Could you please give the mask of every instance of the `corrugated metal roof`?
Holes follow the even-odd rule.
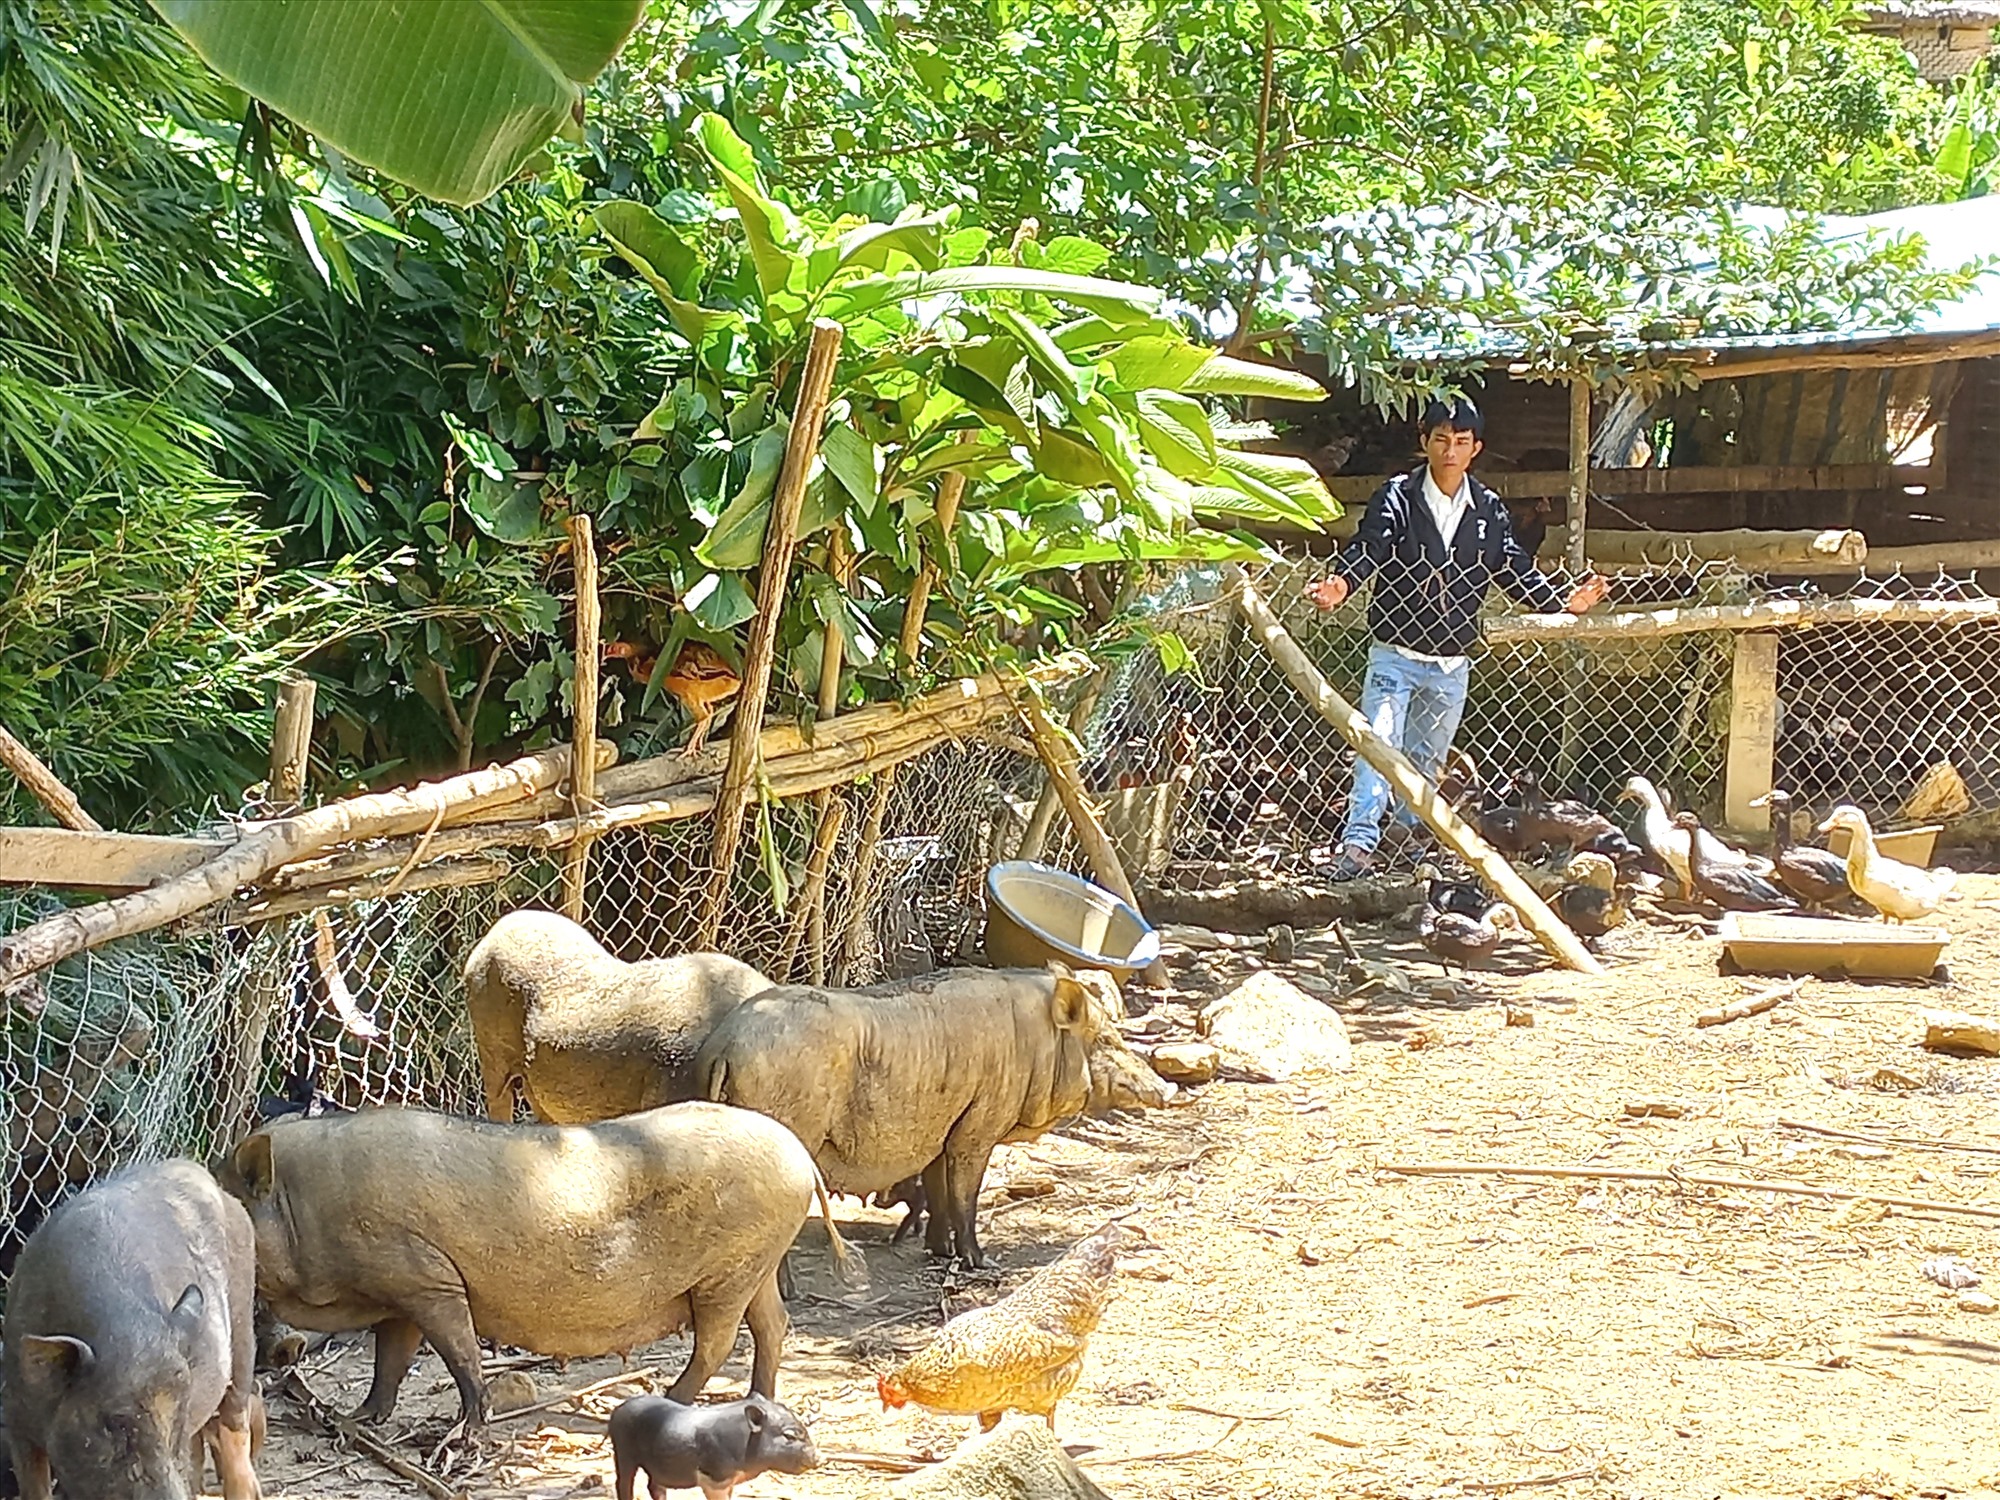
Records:
[[[2000,23],[2000,3],[1949,3],[1945,0],[1880,0],[1861,9],[1866,21],[1899,25],[1954,24],[1979,26]]]

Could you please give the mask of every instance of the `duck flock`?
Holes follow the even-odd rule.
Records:
[[[1629,831],[1581,801],[1548,796],[1531,770],[1488,778],[1464,752],[1455,752],[1439,783],[1444,796],[1493,848],[1513,860],[1572,930],[1592,944],[1629,920],[1634,896],[1677,899],[1714,912],[1874,914],[1897,924],[1920,920],[1936,912],[1952,888],[1956,872],[1907,864],[1881,853],[1864,811],[1842,804],[1817,825],[1818,834],[1845,833],[1846,852],[1795,842],[1794,799],[1781,790],[1757,800],[1770,814],[1771,838],[1768,856],[1740,849],[1703,825],[1694,811],[1674,811],[1652,779],[1633,774],[1617,799],[1638,804],[1638,817]],[[1518,919],[1469,875],[1448,877],[1434,864],[1418,870],[1427,896],[1419,918],[1419,940],[1444,966],[1467,966],[1491,956]]]

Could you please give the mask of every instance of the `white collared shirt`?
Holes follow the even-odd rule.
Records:
[[[1445,495],[1426,464],[1422,485],[1424,497],[1449,557],[1454,537],[1470,508],[1471,501],[1468,477],[1462,476],[1455,495]],[[1426,653],[1401,645],[1392,645],[1391,649],[1407,658],[1455,669],[1468,661],[1464,655],[1442,656]]]

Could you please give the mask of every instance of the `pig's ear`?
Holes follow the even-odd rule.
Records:
[[[232,1158],[235,1170],[249,1196],[260,1199],[270,1192],[274,1176],[272,1146],[269,1134],[259,1131],[246,1138],[237,1148]]]
[[[746,1404],[744,1414],[747,1426],[752,1433],[762,1432],[767,1423],[767,1413],[761,1402],[752,1400]]]
[[[1066,970],[1055,978],[1050,1012],[1054,1023],[1059,1031],[1076,1031],[1082,1029],[1090,1016],[1090,995],[1084,985]]]
[[[60,1386],[88,1372],[94,1365],[96,1356],[90,1345],[83,1340],[69,1336],[30,1336],[21,1339],[22,1370],[25,1377],[36,1384],[51,1388]]]
[[[198,1285],[189,1284],[169,1313],[169,1322],[179,1331],[183,1338],[191,1341],[200,1331],[205,1303],[204,1296]]]
[[[1049,973],[1059,980],[1066,979],[1072,977],[1072,971],[1068,965],[1056,960],[1049,960],[1046,966]]]

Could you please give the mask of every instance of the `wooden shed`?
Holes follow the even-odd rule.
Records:
[[[1865,544],[1870,569],[2000,566],[2000,271],[1982,276],[1966,294],[1902,329],[1858,328],[1822,333],[1713,341],[1684,349],[1698,383],[1645,398],[1568,389],[1530,378],[1498,356],[1464,378],[1487,417],[1486,449],[1474,471],[1503,496],[1546,508],[1545,556],[1566,552],[1565,524],[1580,504],[1588,509],[1589,559],[1603,566],[1641,565],[1667,536],[1685,555],[1734,557],[1750,572],[1854,572]],[[1387,475],[1418,462],[1412,416],[1385,417],[1349,389],[1316,407],[1272,407],[1285,433],[1284,447],[1312,459],[1339,498],[1357,508]],[[2000,196],[1827,222],[1834,237],[1910,231],[1924,236],[1934,267],[1957,268],[2000,247]],[[1855,531],[1861,536],[1829,549],[1821,533]],[[1298,366],[1324,378],[1326,363],[1302,356]]]
[[[1861,8],[1861,30],[1894,38],[1913,56],[1922,77],[1933,83],[1942,83],[1967,74],[1992,51],[1995,28],[2000,26],[2000,3],[1949,3],[1945,0],[1878,0]]]

